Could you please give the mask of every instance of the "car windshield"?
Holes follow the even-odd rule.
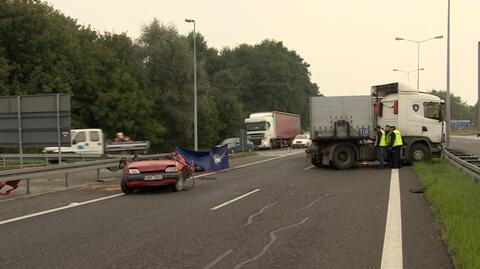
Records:
[[[294,138],[297,139],[307,139],[309,138],[305,135],[298,135]]]
[[[246,130],[249,131],[262,131],[266,130],[266,122],[264,121],[260,122],[256,122],[246,123],[245,126]]]
[[[223,140],[221,144],[223,145],[228,144],[233,144],[238,143],[239,139],[237,138],[226,138],[228,139]]]

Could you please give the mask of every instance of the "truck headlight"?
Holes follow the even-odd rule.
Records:
[[[137,169],[129,169],[129,174],[140,174],[140,171]]]
[[[165,172],[168,173],[177,172],[177,168],[174,166],[168,166],[170,167],[166,167]]]

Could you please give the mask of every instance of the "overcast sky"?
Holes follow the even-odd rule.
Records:
[[[312,80],[319,85],[321,92],[326,95],[354,95],[369,94],[370,85],[397,81],[407,82],[407,74],[392,71],[392,69],[415,70],[417,63],[417,48],[415,43],[394,40],[396,36],[417,40],[421,40],[444,34],[445,39],[435,39],[421,44],[420,67],[425,68],[420,74],[420,89],[425,90],[444,90],[446,83],[446,52],[447,0],[335,0],[299,0],[295,1],[271,0],[206,0],[200,1],[174,0],[123,0],[48,0],[56,9],[97,30],[119,33],[125,32],[133,38],[138,38],[142,25],[149,24],[155,16],[163,23],[176,25],[180,33],[187,34],[193,25],[183,22],[186,17],[197,20],[197,30],[204,35],[210,46],[218,48],[231,47],[244,43],[255,44],[267,38],[283,41],[288,48],[295,50],[311,65]],[[452,0],[451,71],[451,91],[473,105],[477,99],[477,45],[480,40],[480,0]],[[416,86],[416,72],[410,74],[410,84]]]

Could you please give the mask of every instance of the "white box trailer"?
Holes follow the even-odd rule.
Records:
[[[338,138],[355,137],[372,138],[374,125],[373,118],[373,112],[372,97],[368,95],[366,96],[354,96],[332,97],[313,97],[310,99],[311,117],[311,123],[310,128],[313,132],[312,136],[317,138],[326,137]]]
[[[311,136],[312,142],[310,149],[312,164],[317,166],[332,165],[338,169],[347,169],[352,167],[356,161],[373,161],[377,158],[374,146],[374,127],[378,125],[385,127],[386,125],[395,126],[402,134],[404,145],[402,149],[402,158],[406,164],[429,159],[432,155],[440,153],[442,146],[444,125],[443,118],[443,101],[436,96],[420,92],[400,83],[391,83],[382,85],[372,86],[371,95],[361,96],[326,97],[310,97]]]

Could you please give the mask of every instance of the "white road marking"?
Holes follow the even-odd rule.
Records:
[[[210,209],[212,210],[216,210],[230,204],[235,202],[248,196],[261,190],[262,189],[256,189],[252,191],[251,191],[240,196],[230,200],[226,202],[216,206]]]
[[[312,165],[311,166],[304,168],[304,171],[310,170],[311,169],[315,167],[316,166]]]
[[[271,246],[277,239],[277,237],[276,233],[282,231],[290,229],[303,224],[310,219],[307,217],[300,222],[284,227],[275,230],[269,233],[270,237],[270,241],[264,247],[260,253],[253,257],[238,264],[233,269],[237,269],[242,267],[247,264],[260,258],[264,255]]]
[[[250,216],[249,217],[246,224],[245,223],[245,227],[251,224],[252,222],[253,224],[253,218],[263,213],[265,210],[274,205],[278,203],[276,202],[274,202],[264,207],[259,211],[255,213]]]
[[[235,250],[231,249],[226,252],[218,257],[210,263],[204,267],[204,269],[208,269],[212,268],[219,263],[226,257],[232,253]]]
[[[43,215],[60,211],[72,208],[101,201],[118,197],[125,195],[122,193],[118,194],[117,194],[99,198],[82,202],[75,203],[71,203],[70,205],[62,207],[52,209],[39,212],[15,218],[9,219],[2,221],[0,221],[0,225],[1,225],[18,221],[35,217]]]
[[[385,233],[381,264],[381,269],[402,269],[403,267],[402,233],[401,202],[399,180],[399,173],[398,169],[392,169],[391,175],[389,199]]]

